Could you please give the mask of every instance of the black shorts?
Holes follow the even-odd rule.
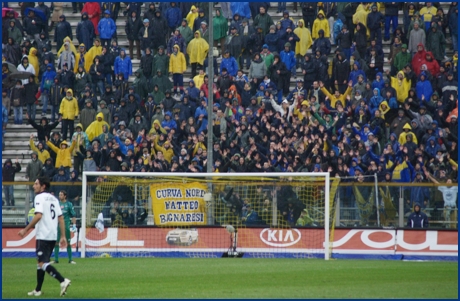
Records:
[[[36,240],[36,253],[38,262],[41,262],[46,263],[50,261],[50,258],[55,246],[56,242],[57,241],[40,240]]]

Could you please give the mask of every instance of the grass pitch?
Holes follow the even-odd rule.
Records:
[[[458,299],[458,264],[454,262],[417,262],[354,260],[282,259],[237,259],[233,258],[205,259],[149,258],[106,258],[76,259],[77,265],[70,265],[62,258],[60,263],[55,265],[64,277],[71,279],[72,283],[65,298],[75,299],[82,298],[130,298],[152,299],[179,298],[264,298],[387,298],[451,298]],[[36,279],[36,263],[34,258],[24,259],[2,258],[2,298],[59,298],[59,283],[47,274],[42,290],[44,294],[40,297],[28,297],[27,292],[35,289]]]

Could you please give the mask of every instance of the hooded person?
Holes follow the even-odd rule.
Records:
[[[160,45],[156,54],[154,55],[153,60],[153,70],[157,70],[160,69],[162,73],[163,74],[167,75],[168,74],[169,64],[170,59],[163,45]]]
[[[160,69],[156,69],[156,74],[151,81],[151,86],[153,86],[154,87],[154,91],[151,93],[154,94],[154,98],[155,102],[159,102],[164,98],[160,98],[155,95],[155,94],[160,93],[164,93],[163,91],[169,90],[173,88],[173,84],[167,75],[163,74]],[[158,87],[158,91],[155,91],[155,87],[156,84]]]
[[[72,164],[71,162],[72,152],[76,145],[76,141],[74,139],[71,144],[69,148],[68,142],[64,140],[60,143],[60,147],[59,148],[54,145],[51,141],[47,140],[46,143],[47,145],[52,151],[56,153],[56,156],[55,167],[58,168],[62,166],[67,169],[65,171],[69,171]]]
[[[323,10],[319,10],[317,17],[313,23],[312,32],[312,38],[315,40],[319,38],[320,38],[319,31],[323,29],[324,37],[329,39],[330,37],[330,32],[329,23]]]
[[[56,173],[57,171],[54,165],[54,161],[51,157],[47,159],[46,159],[45,163],[44,163],[39,176],[42,177],[47,177],[50,179],[52,179]]]
[[[83,130],[86,130],[89,125],[95,120],[96,115],[96,111],[93,107],[93,103],[91,99],[87,98],[85,102],[84,106],[80,113],[80,121],[83,127]]]
[[[108,142],[106,141],[110,141],[113,139],[113,135],[110,130],[110,126],[108,125],[103,124],[102,127],[102,133],[94,139],[100,140],[101,145],[104,145]],[[88,136],[89,138],[89,135]]]
[[[359,75],[360,76],[362,76],[363,81],[366,81],[366,76],[365,72],[361,69],[362,66],[360,62],[358,61],[354,61],[353,67],[352,71],[351,71],[348,79],[349,81],[351,80],[354,87],[358,82]],[[364,90],[362,89],[361,89],[362,91]]]
[[[126,53],[126,51],[123,47],[120,51],[120,55],[119,56],[115,58],[114,69],[114,73],[117,74],[123,73],[124,77],[125,78],[130,78],[128,77],[132,75],[132,64],[131,59]]]
[[[410,124],[408,123],[406,123],[403,127],[403,131],[399,136],[398,141],[400,145],[404,145],[407,141],[407,136],[411,135],[412,141],[413,142],[417,144],[418,142],[418,140],[414,133],[412,132],[412,128]]]
[[[86,55],[85,56],[85,69],[87,66],[86,62],[89,62],[90,67],[94,61],[95,58],[102,55],[102,49],[101,42],[99,38],[96,38],[94,41],[94,45],[88,50]]]
[[[159,85],[155,83],[154,88],[151,94],[152,94],[154,102],[156,105],[157,108],[158,106],[165,97],[165,96],[164,92],[159,89]]]
[[[117,27],[114,20],[111,17],[111,13],[109,10],[105,10],[103,16],[104,14],[104,18],[100,19],[97,26],[97,32],[99,32],[99,36],[103,47],[108,47],[110,46],[110,42],[116,32]]]
[[[422,71],[419,76],[419,80],[416,85],[416,89],[417,97],[423,101],[427,101],[430,100],[433,93],[433,90],[432,85],[428,79],[427,73],[424,71]]]
[[[403,71],[399,71],[396,76],[397,77],[390,77],[391,81],[391,87],[395,88],[397,99],[397,100],[400,104],[404,103],[411,87],[411,80],[405,77],[405,75]]]
[[[294,29],[294,34],[298,36],[299,40],[296,44],[295,50],[295,54],[304,57],[307,52],[307,50],[313,45],[312,36],[309,29],[304,25],[304,21],[302,19],[298,21],[298,27]]]
[[[172,113],[168,111],[168,112],[165,113],[165,118],[162,122],[161,124],[162,128],[163,128],[168,132],[172,129],[176,130],[177,129],[177,125],[175,120],[172,117]]]
[[[182,21],[181,26],[178,27],[180,34],[184,39],[187,45],[193,38],[194,36],[191,27],[188,26],[188,22],[187,19],[183,18]]]
[[[62,128],[63,140],[67,139],[68,128],[70,131],[70,135],[72,135],[74,131],[74,120],[78,117],[79,113],[79,109],[77,99],[73,95],[73,91],[70,89],[68,89],[64,98],[62,99],[59,110],[59,113],[62,117]]]
[[[259,9],[257,16],[253,16],[254,20],[253,25],[256,29],[258,25],[259,26],[261,27],[264,35],[268,34],[270,26],[274,24],[273,20],[270,15],[269,15],[266,7],[264,6],[260,6]]]
[[[319,50],[321,55],[326,55],[327,57],[330,53],[332,48],[331,45],[329,38],[326,38],[325,35],[325,31],[322,29],[320,29],[317,34],[317,37],[314,42],[312,47],[317,51]]]
[[[34,75],[37,75],[40,69],[40,66],[39,61],[37,56],[38,52],[36,48],[32,47],[31,46],[28,56],[29,64],[33,67],[35,71]],[[35,80],[38,84],[38,76],[36,76],[35,79]]]
[[[143,102],[146,98],[148,93],[148,80],[145,78],[142,67],[141,67],[134,72],[135,78],[133,82],[134,91],[140,98]],[[140,101],[137,101],[138,104],[140,104]],[[128,98],[128,102],[127,105],[129,103],[129,99]]]
[[[95,34],[99,36],[98,26],[101,16],[101,8],[100,3],[96,2],[86,2],[83,7],[82,11],[80,12],[84,13],[88,13],[89,19],[92,23],[94,27],[95,31]]]
[[[383,99],[383,98],[380,94],[380,89],[376,88],[373,89],[374,95],[369,101],[369,110],[371,114],[371,116],[374,116],[376,110],[378,110],[381,103],[382,103]]]
[[[35,70],[35,67],[30,63],[29,58],[27,55],[24,55],[21,60],[21,62],[17,67],[17,71],[20,71],[32,73],[33,75],[38,74],[39,69]],[[25,79],[22,79],[22,85],[26,85],[29,81],[29,78]]]
[[[368,4],[364,4],[362,3],[357,6],[356,11],[353,15],[352,18],[353,24],[358,25],[360,22],[363,26],[364,25],[366,37],[370,37],[370,31],[368,27],[368,16],[371,11],[367,8],[369,8]]]
[[[75,57],[77,54],[77,50],[73,43],[71,38],[68,36],[67,36],[63,39],[63,43],[59,50],[57,54],[58,58],[60,56],[62,52],[66,50],[65,47],[65,43],[67,42],[69,43],[69,47],[68,51],[71,51],[74,55]]]
[[[161,126],[161,122],[159,120],[155,119],[152,124],[152,126],[149,132],[149,134],[154,134],[158,135],[163,134],[167,134],[167,131]]]
[[[219,42],[222,48],[222,52],[225,52],[225,38],[227,37],[228,27],[228,20],[222,15],[222,11],[221,8],[216,8],[216,12],[214,17],[213,18],[213,34],[214,46],[215,48]]]
[[[89,19],[88,14],[89,13],[86,12],[82,13],[81,20],[78,24],[76,30],[76,37],[80,44],[84,44],[89,50],[93,45],[93,40],[95,37],[95,29],[93,24]]]
[[[194,5],[192,5],[189,13],[187,14],[186,19],[188,25],[191,30],[195,29],[194,28],[195,20],[198,16],[198,10],[196,6]]]
[[[422,65],[419,73],[416,75],[420,75],[420,71],[421,73],[424,69],[430,73],[429,79],[431,80],[432,77],[436,77],[439,74],[440,70],[440,66],[438,62],[434,57],[434,56],[431,52],[427,51],[425,56],[425,60],[422,63]],[[423,65],[427,66],[426,67],[426,69],[423,68]]]
[[[57,69],[60,70],[64,69],[65,65],[69,68],[66,70],[73,70],[74,67],[76,63],[75,56],[76,58],[76,51],[74,54],[71,49],[71,45],[74,46],[71,43],[66,41],[63,46],[64,50],[60,53],[57,64]]]
[[[69,37],[72,41],[73,39],[72,29],[70,24],[67,20],[66,22],[66,17],[65,15],[61,15],[60,17],[59,15],[59,21],[56,26],[54,36],[54,42],[56,42],[56,46],[59,50],[65,42],[63,41],[65,37]]]
[[[419,108],[419,112],[418,113],[411,110],[408,111],[412,114],[412,115],[418,122],[420,127],[425,131],[429,128],[431,128],[432,127],[433,119],[430,114],[427,114],[427,109],[425,105],[421,105]],[[407,103],[406,106],[406,111],[410,108]],[[416,140],[413,141],[416,142]]]
[[[332,108],[336,108],[336,106],[339,102],[343,108],[345,103],[346,103],[346,98],[352,91],[352,84],[350,81],[348,84],[348,88],[342,95],[337,89],[334,94],[332,94],[328,91],[324,85],[324,83],[320,82],[321,91],[329,98],[330,102],[330,107]]]
[[[173,91],[177,91],[175,90],[178,89],[183,93],[183,75],[186,70],[187,66],[186,65],[186,60],[184,54],[180,51],[180,47],[177,44],[173,46],[173,52],[170,56],[169,65],[169,72],[173,74]]]
[[[35,143],[33,141],[33,135],[31,135],[30,138],[29,145],[32,151],[36,153],[38,160],[42,162],[44,164],[47,159],[50,158],[50,155],[48,151],[44,148],[44,144],[43,141],[39,141],[36,147]]]
[[[22,56],[20,45],[14,42],[12,38],[8,38],[8,43],[4,44],[4,48],[2,50],[2,60],[5,60],[15,65],[20,63],[21,59],[21,54]]]
[[[72,141],[75,141],[75,146],[71,152],[71,154],[73,157],[73,166],[76,171],[82,170],[83,159],[84,159],[83,154],[85,149],[89,149],[91,145],[87,135],[86,134],[83,130],[83,126],[80,122],[76,126],[76,130],[74,134],[72,136]]]
[[[412,50],[408,48],[409,52],[415,53],[413,56],[411,63],[414,72],[418,75],[420,74],[422,64],[425,62],[426,58],[426,51],[423,43],[419,43],[416,48]]]
[[[28,120],[29,124],[37,130],[37,137],[39,141],[45,141],[45,136],[50,138],[51,134],[51,131],[59,125],[59,121],[49,124],[48,119],[47,117],[43,116],[40,121],[40,124],[37,124],[34,120],[30,118],[31,116],[27,113],[26,112],[26,117]]]
[[[109,133],[110,126],[109,125],[105,120],[104,122],[104,116],[102,112],[101,112],[96,115],[96,120],[91,123],[85,131],[87,135],[89,140],[92,141],[97,137],[104,133],[103,127],[106,126],[107,128],[107,132]]]
[[[91,62],[88,62],[86,59],[87,49],[85,44],[81,43],[79,46],[78,52],[77,53],[75,57],[75,65],[73,70],[75,74],[76,73],[78,72],[78,68],[81,66],[83,67],[84,71],[88,72],[91,65]]]
[[[187,53],[189,57],[189,60],[192,66],[192,79],[196,74],[196,72],[198,65],[203,66],[209,49],[209,45],[207,41],[202,38],[199,31],[195,31],[194,37],[187,46]]]
[[[429,223],[427,215],[421,211],[421,207],[419,203],[415,200],[411,201],[415,201],[414,206],[414,210],[409,216],[407,222],[407,227],[414,228],[427,228],[429,227]]]

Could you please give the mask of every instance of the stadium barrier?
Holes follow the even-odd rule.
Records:
[[[334,234],[331,240],[331,258],[364,258],[402,260],[441,260],[458,261],[457,208],[446,210],[443,206],[443,200],[437,189],[443,185],[427,184],[418,185],[412,184],[378,183],[379,196],[377,209],[372,195],[373,183],[342,182],[338,186],[335,196],[336,209]],[[118,220],[115,225],[109,215],[104,218],[104,229],[102,233],[92,226],[86,230],[86,246],[95,247],[96,252],[87,251],[86,257],[153,257],[219,257],[232,248],[232,236],[216,222],[201,226],[182,228],[155,226],[154,206],[146,206],[149,217],[138,223],[135,218],[133,224],[125,225]],[[312,237],[324,237],[324,228],[310,225],[306,227],[296,226],[280,228],[254,225],[239,228],[237,248],[246,257],[322,258],[324,254],[324,240],[312,239]],[[25,202],[12,207],[3,206],[2,210],[2,241],[3,257],[34,257],[34,230],[21,240],[17,235],[18,229],[26,223],[29,203]],[[430,230],[413,230],[404,228],[408,216],[412,210],[411,204],[405,202],[422,189],[426,189],[429,207],[423,209],[430,219]],[[81,235],[80,231],[72,235],[72,246],[75,258],[81,256]],[[4,185],[15,185],[16,193],[25,193],[28,201],[31,183],[26,182],[4,183]],[[67,190],[72,189],[81,190],[81,183],[53,183],[54,188]],[[81,199],[77,197],[77,201],[73,201],[76,210],[79,230],[81,225]],[[192,240],[182,243],[181,238],[176,242],[170,238],[178,231]],[[95,181],[88,183],[88,190],[93,191],[100,183]],[[144,198],[140,194],[134,193],[134,206],[138,206],[137,197]],[[119,210],[140,209],[141,205],[137,208],[128,206]],[[110,206],[101,207],[101,211],[110,211]],[[90,217],[90,224],[96,223],[96,218]],[[308,255],[299,251],[312,250]],[[378,215],[381,227],[376,227]],[[403,217],[398,215],[402,209]],[[423,203],[417,196],[416,201]]]
[[[457,184],[411,183],[378,183],[379,197],[379,219],[381,227],[406,227],[407,218],[412,211],[414,201],[420,202],[422,206],[422,211],[427,214],[432,229],[458,229],[458,208],[444,208],[444,201],[438,187],[448,187],[457,186]],[[371,227],[377,227],[377,208],[373,199],[368,195],[374,184],[370,183],[342,182],[338,184],[335,200],[336,205],[335,228],[364,226]],[[27,215],[33,204],[25,201],[30,199],[31,188],[32,182],[4,182],[2,186],[14,185],[16,202],[15,206],[2,205],[2,226],[26,225]],[[51,186],[58,190],[81,189],[82,183],[54,182]],[[77,215],[77,225],[80,225],[81,215],[81,197],[76,201],[72,201],[75,207]],[[147,219],[142,223],[138,224],[137,219],[134,219],[134,225],[153,225],[153,209],[149,208],[149,213],[152,219]],[[412,200],[413,196],[418,197],[417,192],[425,188],[424,192],[428,202],[426,205],[421,199]],[[105,222],[106,227],[111,226],[111,219],[106,217]],[[97,187],[98,183],[94,182],[87,184],[93,187]],[[140,195],[134,204],[138,204],[137,200],[142,200]],[[5,200],[3,188],[2,200]],[[120,209],[131,209],[128,207]]]
[[[397,260],[431,260],[458,261],[458,232],[454,230],[423,230],[401,229],[344,229],[335,229],[334,240],[332,244],[332,258],[341,259],[374,259]],[[167,239],[171,229],[152,227],[134,227],[130,228],[106,228],[103,233],[99,233],[94,227],[87,232],[87,245],[103,248],[102,252],[93,253],[87,252],[87,257],[200,257],[219,257],[229,248],[229,240],[218,240],[214,239],[217,235],[222,236],[230,235],[221,227],[201,227],[194,229],[197,233],[197,241],[190,245],[174,246],[168,244]],[[321,248],[321,245],[311,246],[308,238],[323,229],[301,228],[293,228],[289,230],[278,230],[266,228],[244,228],[239,231],[239,241],[247,247],[241,250],[247,258],[261,257],[260,250],[273,251],[273,247],[282,251],[271,257],[298,258],[298,248]],[[35,230],[29,232],[27,236],[21,239],[18,235],[19,227],[3,227],[2,232],[2,257],[35,257]],[[82,241],[77,242],[80,233],[72,233],[71,242],[75,257],[80,257],[79,248]],[[60,257],[66,257],[65,249],[60,250]],[[311,258],[319,258],[323,257],[318,255]],[[100,240],[93,240],[96,236]]]

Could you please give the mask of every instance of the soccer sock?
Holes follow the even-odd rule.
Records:
[[[56,278],[59,282],[63,282],[64,280],[64,279],[60,273],[50,264],[49,263],[45,263],[42,268],[45,271],[51,276],[54,278]]]
[[[35,289],[37,292],[40,291],[41,291],[42,285],[44,281],[45,271],[43,271],[37,264],[37,285]]]
[[[68,245],[67,248],[67,250],[69,261],[72,261],[72,250],[70,245]]]
[[[54,254],[55,262],[58,262],[59,252],[59,248],[60,250],[59,246],[55,246],[54,250]]]

